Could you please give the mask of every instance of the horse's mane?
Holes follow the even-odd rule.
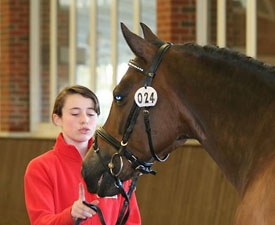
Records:
[[[275,74],[275,67],[269,64],[262,62],[251,57],[247,56],[244,54],[228,48],[221,48],[217,46],[213,45],[210,45],[200,46],[194,43],[187,43],[183,45],[184,50],[190,51],[197,55],[211,57],[216,59],[234,62],[237,64],[249,67],[250,69],[255,70],[262,72],[271,73]]]

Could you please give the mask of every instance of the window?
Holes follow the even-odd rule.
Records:
[[[100,101],[102,114],[99,119],[101,124],[105,121],[108,114],[112,100],[112,91],[114,87],[119,81],[128,67],[127,62],[133,56],[122,36],[120,29],[120,22],[124,22],[128,27],[136,32],[139,32],[139,22],[146,22],[154,31],[156,28],[156,1],[136,0],[49,0],[34,0],[30,2],[36,10],[33,10],[32,19],[36,20],[38,24],[31,29],[31,34],[37,41],[32,43],[31,50],[35,59],[31,60],[34,69],[31,74],[31,91],[34,96],[31,101],[32,112],[32,132],[41,135],[45,134],[51,136],[56,135],[57,131],[53,131],[51,120],[51,112],[55,98],[59,91],[66,85],[79,84],[84,85],[95,91]]]

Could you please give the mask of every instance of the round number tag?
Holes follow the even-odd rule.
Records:
[[[155,105],[157,102],[157,94],[156,90],[152,87],[148,87],[150,86],[146,87],[142,87],[136,91],[135,96],[134,96],[136,104],[140,107],[144,107],[155,106]]]

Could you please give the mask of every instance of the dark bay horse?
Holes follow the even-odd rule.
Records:
[[[210,155],[239,193],[242,199],[237,211],[235,225],[270,225],[275,223],[275,122],[274,118],[275,106],[275,69],[256,60],[228,49],[211,46],[200,46],[190,43],[173,45],[162,41],[145,25],[141,24],[144,38],[130,32],[126,26],[122,24],[122,32],[127,43],[134,54],[136,59],[130,60],[129,68],[124,76],[113,92],[114,98],[108,118],[103,127],[98,129],[95,139],[95,151],[90,151],[83,163],[83,176],[87,184],[89,191],[97,193],[101,196],[116,195],[118,191],[115,179],[123,181],[140,174],[155,173],[151,168],[154,161],[164,161],[170,153],[182,145],[189,139],[196,139]]]

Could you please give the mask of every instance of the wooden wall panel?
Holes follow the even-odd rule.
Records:
[[[237,193],[231,184],[225,178],[215,163],[203,149],[199,146],[186,146],[173,152],[168,160],[164,163],[157,163],[155,168],[158,172],[156,176],[149,175],[145,175],[141,177],[138,183],[137,194],[142,217],[143,225],[231,225],[233,221],[239,198]]]
[[[231,224],[236,207],[239,200],[237,194],[229,182],[227,182],[220,170],[204,150],[199,146],[187,146],[182,149],[176,150],[165,163],[156,163],[155,168],[158,172],[157,176],[145,175],[140,178],[136,192],[141,212],[143,225],[227,225]],[[24,198],[23,179],[26,167],[29,161],[36,156],[53,147],[54,140],[7,138],[0,138],[0,225],[29,225],[28,219],[25,208]]]
[[[24,187],[23,182],[25,170],[28,163],[31,159],[40,154],[48,150],[53,146],[54,142],[53,140],[27,139],[16,139],[0,138],[0,181],[0,225],[30,225],[26,212],[24,198]]]

